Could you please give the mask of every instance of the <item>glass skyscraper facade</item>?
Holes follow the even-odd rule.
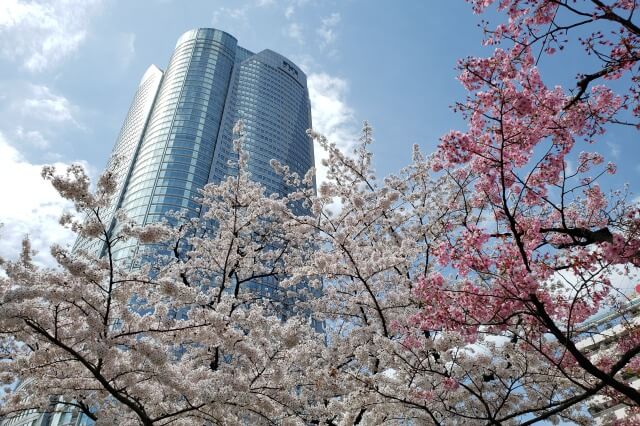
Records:
[[[152,65],[144,74],[115,145],[108,166],[116,172],[117,192],[113,204],[107,210],[107,223],[117,226],[113,217],[116,210],[122,209],[139,224],[148,224],[162,220],[168,212],[181,210],[192,216],[200,215],[200,206],[195,200],[199,195],[198,190],[211,182],[220,182],[224,177],[235,173],[228,160],[232,158],[232,128],[237,120],[244,120],[245,148],[249,155],[248,167],[252,178],[264,185],[268,193],[286,194],[287,188],[270,166],[270,160],[275,159],[290,166],[291,170],[303,176],[314,164],[313,144],[305,131],[312,126],[310,104],[305,73],[290,60],[271,50],[264,50],[256,54],[238,45],[236,39],[228,33],[213,28],[201,28],[186,32],[179,39],[165,72]],[[78,240],[76,247],[99,253],[102,249],[99,242]],[[130,257],[133,246],[118,248],[117,257]]]
[[[228,161],[234,159],[232,130],[237,120],[244,120],[245,148],[249,155],[248,168],[252,178],[265,186],[267,194],[276,193],[283,195],[288,192],[287,187],[271,168],[270,159],[276,159],[302,176],[314,165],[313,143],[305,131],[312,127],[310,103],[305,73],[290,60],[271,50],[264,50],[256,54],[240,46],[232,35],[213,28],[201,28],[188,31],[179,38],[165,72],[151,64],[142,77],[106,167],[115,174],[116,192],[110,205],[102,210],[102,219],[112,231],[118,226],[115,216],[116,211],[123,210],[140,225],[161,221],[169,211],[184,211],[191,217],[199,216],[202,208],[195,200],[206,183],[217,183],[236,172]],[[61,408],[58,413],[48,414],[27,410],[0,421],[0,425],[90,425],[92,421],[75,410],[65,411]],[[278,288],[277,279],[269,277],[248,283],[249,290],[270,297]],[[83,250],[96,255],[104,254],[104,243],[98,239],[78,238],[73,250]],[[117,246],[114,256],[121,261],[129,259],[138,246],[122,244]],[[314,327],[321,331],[322,325],[314,321]]]

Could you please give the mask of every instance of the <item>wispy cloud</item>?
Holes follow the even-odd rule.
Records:
[[[298,9],[310,1],[308,0],[289,0],[284,4],[286,4],[284,10],[284,15],[286,19],[292,19],[294,16],[297,10]]]
[[[50,143],[39,130],[25,130],[21,125],[16,128],[15,134],[16,138],[22,142],[39,149],[44,149],[49,147]]]
[[[72,111],[74,108],[69,100],[63,96],[53,93],[47,86],[41,85],[29,85],[29,92],[26,98],[18,102],[17,107],[23,116],[30,117],[36,120],[40,120],[57,123],[72,123],[79,127],[80,126],[74,117]]]
[[[292,18],[295,12],[295,8],[294,5],[290,4],[285,7],[285,11],[284,12],[285,18],[290,19]]]
[[[215,26],[220,25],[221,23],[230,19],[242,24],[243,25],[248,25],[248,13],[250,9],[250,4],[245,4],[238,7],[232,8],[222,7],[213,12],[212,23]]]
[[[237,7],[221,7],[214,11],[212,18],[212,24],[215,26],[219,25],[229,20],[233,20],[240,24],[245,26],[249,25],[249,14],[254,9],[266,7],[276,4],[275,0],[252,0],[247,2],[236,2]]]
[[[314,130],[324,134],[330,142],[334,143],[345,152],[350,152],[359,135],[359,126],[356,120],[354,111],[347,103],[348,84],[346,80],[324,73],[313,73],[308,76],[308,85],[311,103]],[[326,177],[326,169],[322,164],[322,159],[327,158],[326,153],[320,148],[316,146],[315,151],[318,182],[322,182]]]
[[[133,33],[123,33],[119,35],[118,44],[117,57],[122,69],[126,69],[131,63],[135,56],[136,51],[135,47],[136,35]]]
[[[305,44],[303,32],[303,26],[301,23],[294,19],[297,10],[306,4],[309,0],[289,0],[285,3],[284,12],[284,16],[286,20],[290,22],[283,30],[283,34],[299,43],[301,45]]]
[[[54,0],[38,2],[29,2],[22,0],[3,0],[0,4],[0,54],[11,60],[15,60],[21,62],[24,68],[32,72],[44,71],[54,67],[77,50],[86,37],[90,18],[99,8],[102,0]]]
[[[296,22],[292,22],[283,30],[283,34],[299,43],[300,44],[304,44],[304,39],[302,30],[302,26]]]
[[[621,152],[621,148],[619,144],[613,142],[607,141],[606,140],[606,145],[608,146],[610,154],[613,158],[614,159],[619,159],[620,157]]]
[[[84,133],[89,129],[83,124],[82,111],[79,107],[64,96],[45,85],[32,84],[22,80],[6,80],[0,82],[0,91],[5,97],[0,103],[0,131],[5,135],[5,139],[23,152],[27,152],[31,155],[37,154],[39,158],[47,158],[54,161],[61,147],[70,135],[79,131]],[[57,153],[51,150],[51,146],[55,146]]]
[[[326,48],[334,43],[337,37],[337,33],[336,28],[340,21],[341,17],[339,13],[335,12],[327,17],[322,19],[320,27],[316,31],[320,38],[320,45],[322,48]]]
[[[40,253],[34,258],[39,264],[50,266],[54,264],[49,252],[49,247],[52,243],[67,244],[72,243],[73,235],[70,231],[60,226],[58,222],[59,217],[62,212],[71,208],[71,203],[61,198],[49,183],[44,181],[40,175],[42,166],[30,163],[8,142],[4,135],[0,132],[0,182],[20,182],[20,185],[0,185],[0,199],[4,200],[3,207],[0,211],[0,221],[3,225],[0,229],[0,256],[7,258],[15,258],[19,252],[22,240],[25,235],[29,235],[32,241],[32,247]],[[64,167],[64,164],[55,164],[59,167]]]

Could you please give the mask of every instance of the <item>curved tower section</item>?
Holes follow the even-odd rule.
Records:
[[[236,121],[243,120],[245,133],[245,149],[249,155],[248,167],[253,179],[263,184],[269,193],[287,194],[288,188],[282,183],[282,178],[274,173],[270,164],[270,159],[277,159],[302,177],[314,164],[314,155],[312,142],[305,131],[312,127],[311,112],[306,76],[302,70],[285,57],[270,50],[264,50],[259,53],[247,57],[236,65],[233,78],[233,84],[224,119],[225,130],[220,137],[218,158],[213,176],[220,179],[225,175],[236,173],[226,161],[232,156],[231,149],[232,127]]]
[[[225,32],[213,29],[200,29],[187,32],[179,40],[166,72],[130,178],[121,207],[128,211],[129,216],[142,224],[158,221],[170,210],[185,210],[194,215],[199,214],[199,207],[193,198],[198,196],[198,190],[207,183],[234,63],[237,40]]]
[[[114,226],[114,213],[121,203],[125,188],[135,162],[136,156],[160,85],[164,74],[156,65],[151,65],[144,74],[140,82],[107,164],[106,169],[113,173],[116,181],[116,189],[111,203],[103,212],[103,221],[110,226]],[[80,249],[99,254],[103,249],[103,242],[96,239],[91,240],[79,237],[74,246],[74,250]]]
[[[147,224],[163,220],[169,211],[183,211],[193,217],[200,214],[199,192],[208,182],[216,183],[237,172],[233,168],[232,130],[236,121],[243,120],[245,124],[245,148],[249,155],[248,167],[252,178],[265,186],[267,193],[286,194],[289,190],[271,168],[270,159],[276,159],[302,176],[314,165],[313,145],[305,130],[311,127],[310,104],[305,73],[290,60],[271,50],[264,50],[256,54],[238,45],[236,39],[228,33],[210,28],[189,30],[180,37],[164,74],[153,66],[145,73],[115,147],[109,166],[117,173],[118,193],[108,211],[111,233],[116,225],[112,218],[119,208],[139,224]],[[136,246],[132,243],[117,247],[116,258],[123,259],[130,257]]]
[[[183,34],[178,41],[158,93],[121,205],[131,218],[140,224],[158,222],[170,211],[184,211],[193,216],[199,215],[199,206],[195,199],[199,196],[198,191],[209,181],[209,173],[213,158],[234,63],[237,40],[227,33],[213,29],[196,29]],[[121,257],[128,255],[124,247],[119,250]]]

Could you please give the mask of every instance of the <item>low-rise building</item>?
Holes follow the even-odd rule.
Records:
[[[621,304],[617,310],[605,312],[591,319],[583,328],[582,333],[585,337],[576,344],[577,348],[590,354],[590,358],[594,361],[601,357],[606,356],[608,352],[631,332],[640,328],[640,297],[636,297],[626,302]],[[630,416],[637,416],[638,414],[631,412],[631,407],[622,400],[618,400],[602,395],[596,395],[588,401],[588,409],[598,425],[608,425],[613,423],[617,420],[626,419]],[[624,378],[628,380],[634,388],[640,388],[640,375],[636,372],[622,372]]]

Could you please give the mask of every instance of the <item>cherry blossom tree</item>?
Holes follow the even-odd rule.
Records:
[[[63,196],[73,201],[80,215],[64,214],[60,222],[85,239],[101,240],[105,255],[55,246],[51,250],[60,267],[49,269],[34,265],[28,239],[17,261],[3,260],[0,281],[0,350],[3,384],[26,384],[2,397],[2,414],[29,408],[50,410],[51,396],[102,424],[532,424],[541,421],[591,423],[584,404],[595,395],[626,403],[632,414],[638,411],[640,395],[629,379],[639,368],[640,340],[631,320],[623,319],[625,338],[597,354],[587,352],[580,341],[599,332],[588,327],[589,317],[609,309],[615,313],[626,300],[615,287],[616,276],[632,277],[639,260],[640,211],[623,189],[607,193],[602,187],[617,168],[588,147],[613,125],[630,125],[638,118],[635,2],[501,0],[497,6],[507,14],[508,22],[493,28],[486,24],[487,43],[497,46],[491,57],[462,59],[459,78],[469,95],[454,107],[468,120],[468,130],[446,133],[435,153],[428,156],[415,146],[409,166],[383,179],[376,178],[370,146],[374,132],[366,122],[354,152],[344,154],[322,135],[308,132],[327,154],[327,179],[315,190],[313,170],[301,177],[275,160],[271,164],[291,190],[285,195],[269,194],[250,177],[238,127],[236,175],[202,189],[202,214],[195,218],[176,213],[165,222],[140,227],[119,211],[115,227],[104,218],[115,184],[108,170],[92,191],[83,169],[73,166],[63,175],[48,167],[42,173]],[[584,32],[582,43],[600,68],[580,74],[575,88],[547,87],[537,63],[549,55],[561,55],[576,30]],[[121,247],[132,247],[133,268],[115,259]],[[483,12],[493,1],[472,1],[475,12]],[[616,78],[618,93],[604,85]]]
[[[113,177],[108,172],[98,181],[96,193],[89,192],[89,180],[80,167],[72,165],[63,176],[46,167],[43,174],[63,196],[73,200],[83,220],[66,214],[61,221],[84,238],[99,238],[106,247],[106,256],[98,257],[87,252],[73,252],[55,245],[51,251],[61,267],[47,270],[33,265],[28,239],[19,260],[2,263],[6,274],[0,283],[0,330],[3,346],[3,383],[30,382],[19,391],[3,394],[4,414],[26,409],[48,410],[52,394],[63,397],[61,406],[74,407],[100,424],[112,424],[277,423],[304,418],[310,395],[300,377],[323,341],[307,324],[308,318],[300,315],[282,322],[282,311],[273,309],[276,302],[259,299],[243,288],[251,281],[282,275],[281,260],[297,244],[304,244],[291,235],[283,234],[277,224],[287,210],[286,200],[262,195],[263,188],[247,179],[245,154],[240,155],[237,176],[203,190],[205,212],[201,219],[186,220],[175,228],[159,223],[139,228],[120,213],[118,233],[112,235],[100,217],[113,191]],[[112,252],[129,239],[135,239],[146,256],[140,269],[114,263]],[[202,224],[215,221],[215,233]],[[149,251],[160,257],[156,263],[150,260]],[[192,250],[204,256],[191,256]]]
[[[360,143],[353,156],[346,156],[318,134],[312,134],[328,152],[328,181],[321,184],[316,198],[310,193],[308,199],[312,215],[307,217],[292,217],[319,243],[312,262],[292,269],[302,277],[320,277],[325,283],[322,297],[310,301],[311,311],[327,322],[328,347],[325,352],[323,388],[340,396],[327,399],[327,424],[370,424],[412,422],[430,424],[466,423],[477,424],[505,424],[536,421],[555,416],[584,423],[588,421],[578,402],[579,387],[561,371],[550,369],[548,359],[525,347],[504,329],[479,331],[464,327],[453,327],[466,305],[450,296],[459,293],[458,277],[443,274],[457,270],[441,264],[452,237],[463,232],[463,223],[472,220],[466,200],[470,195],[469,187],[461,187],[458,172],[434,174],[433,169],[442,166],[439,156],[426,157],[415,147],[412,164],[398,174],[377,183],[366,146],[372,141],[371,128],[365,124]],[[573,403],[554,411],[559,402],[572,399]]]
[[[515,352],[534,352],[552,375],[571,393],[552,393],[537,406],[520,410],[534,417],[527,422],[545,419],[599,393],[630,406],[629,414],[638,414],[640,394],[630,382],[637,370],[640,350],[634,322],[622,317],[622,339],[612,347],[593,356],[582,349],[579,342],[592,332],[582,324],[599,311],[620,309],[620,297],[613,284],[615,274],[629,275],[638,263],[640,221],[638,206],[628,202],[623,189],[606,195],[598,182],[606,174],[616,173],[616,167],[597,152],[581,151],[600,138],[612,124],[632,124],[638,113],[637,72],[638,27],[633,23],[636,2],[552,1],[500,1],[498,8],[506,12],[510,21],[493,29],[486,27],[487,43],[499,45],[489,58],[468,58],[460,62],[460,80],[469,93],[468,99],[455,105],[468,121],[468,131],[453,131],[442,137],[434,170],[451,176],[459,188],[457,192],[465,216],[433,251],[444,271],[432,271],[420,279],[417,293],[427,306],[415,319],[423,330],[459,331],[470,344],[488,336],[511,339]],[[548,88],[536,64],[543,55],[560,54],[574,32],[587,26],[592,33],[580,39],[587,53],[600,60],[600,70],[579,74],[576,88],[568,91],[558,86]],[[615,79],[626,80],[626,92],[618,94],[602,83]],[[473,1],[475,10],[480,13],[493,1]],[[615,25],[609,34],[597,24]],[[495,373],[492,378],[504,381],[504,373]],[[502,418],[496,409],[496,420],[510,418],[513,413]]]
[[[472,222],[475,230],[488,223],[472,200],[472,174],[465,169],[435,174],[442,163],[440,156],[425,157],[416,147],[411,166],[378,183],[367,146],[372,142],[372,130],[367,124],[355,153],[348,157],[319,135],[312,134],[329,153],[329,178],[315,194],[311,176],[298,177],[281,164],[272,164],[294,188],[288,196],[269,195],[244,172],[245,154],[239,154],[239,175],[203,190],[204,215],[197,219],[181,218],[177,227],[161,224],[139,227],[120,215],[117,235],[111,235],[100,221],[100,211],[110,190],[109,174],[99,181],[97,194],[91,194],[85,174],[74,166],[65,177],[47,168],[44,174],[83,211],[95,216],[81,221],[65,214],[62,221],[84,237],[101,238],[108,248],[103,258],[53,247],[62,269],[41,269],[32,263],[28,242],[19,261],[4,262],[0,323],[3,334],[4,382],[31,381],[19,392],[5,394],[7,412],[27,408],[47,409],[51,395],[64,396],[63,401],[102,423],[149,424],[212,422],[363,424],[406,422],[529,423],[555,415],[587,423],[579,402],[585,399],[581,387],[593,385],[586,372],[565,358],[555,361],[562,347],[527,316],[522,301],[510,301],[513,322],[468,321],[467,311],[480,318],[478,304],[488,311],[502,305],[489,303],[484,294],[465,292],[475,276],[491,277],[474,265],[474,251],[468,251],[470,266],[459,261]],[[146,263],[134,271],[111,261],[112,249],[132,238],[137,240]],[[274,293],[259,295],[253,286],[265,278],[274,278]],[[324,323],[324,333],[315,332],[311,319]],[[602,382],[590,388],[589,396],[606,389]],[[565,286],[554,297],[567,297]],[[150,253],[157,253],[158,262],[151,262]],[[539,351],[531,350],[530,343],[539,344]]]
[[[558,377],[550,377],[539,357],[514,350],[513,345],[490,341],[472,344],[459,331],[424,330],[413,320],[422,313],[426,304],[419,298],[420,278],[434,269],[433,251],[464,216],[457,194],[458,184],[447,175],[431,173],[436,161],[415,149],[411,166],[377,183],[368,146],[372,141],[372,129],[366,124],[354,155],[345,155],[318,134],[311,134],[329,153],[329,179],[315,192],[311,173],[301,178],[276,162],[272,165],[293,188],[288,196],[269,195],[245,173],[246,154],[239,152],[237,176],[203,190],[204,213],[197,219],[173,217],[175,226],[160,224],[140,227],[119,215],[118,233],[111,235],[99,217],[113,186],[108,172],[97,185],[97,194],[90,193],[88,180],[80,168],[73,167],[62,177],[49,168],[43,174],[89,218],[63,217],[62,222],[86,238],[101,238],[107,248],[105,257],[53,247],[60,269],[41,269],[32,263],[27,242],[20,260],[3,264],[7,274],[2,283],[0,324],[6,349],[4,382],[29,381],[20,391],[6,394],[3,410],[49,409],[50,395],[62,395],[62,401],[103,424],[223,423],[362,424],[405,422],[445,423],[461,421],[489,422],[496,412],[505,412],[502,422],[517,421],[524,407],[535,406],[539,399],[523,405],[521,388],[540,395],[572,392]],[[144,264],[132,270],[112,260],[112,252],[129,239],[137,239]],[[268,277],[275,280],[274,292],[260,295],[253,285]],[[324,333],[318,333],[313,321],[324,324]]]
[[[482,13],[494,3],[498,3],[497,10],[506,14],[508,21],[494,27],[487,21],[483,21],[483,26],[486,36],[485,45],[499,45],[505,42],[515,47],[517,53],[536,49],[536,62],[540,61],[543,55],[558,55],[568,47],[581,46],[591,61],[584,61],[586,68],[578,73],[576,86],[570,89],[571,97],[564,105],[565,109],[572,107],[575,103],[588,97],[590,86],[603,80],[617,80],[623,78],[627,84],[625,92],[621,94],[621,100],[631,109],[633,116],[637,118],[640,113],[638,102],[638,51],[640,31],[635,14],[638,4],[633,0],[606,1],[598,0],[571,1],[567,0],[513,0],[496,2],[495,0],[468,0],[476,13]],[[631,124],[621,120],[613,119],[618,123]]]

